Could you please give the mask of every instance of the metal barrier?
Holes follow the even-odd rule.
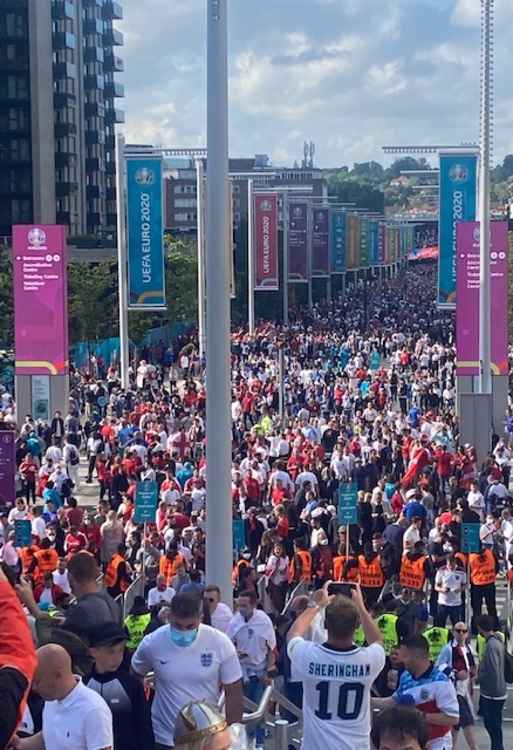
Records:
[[[296,586],[289,596],[287,600],[284,608],[281,614],[283,615],[287,612],[292,601],[299,596],[308,595],[309,587],[308,582],[304,581],[300,581]]]

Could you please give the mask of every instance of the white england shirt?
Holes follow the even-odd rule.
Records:
[[[221,685],[229,685],[241,679],[242,674],[235,648],[229,638],[224,634],[209,626],[200,624],[197,637],[191,646],[185,647],[177,646],[171,639],[169,624],[165,625],[144,638],[132,658],[132,668],[138,675],[145,675],[152,670],[155,675],[155,696],[152,706],[152,722],[156,742],[164,745],[173,746],[174,726],[177,714],[184,705],[190,701],[205,700],[216,705],[220,695]]]
[[[288,642],[288,651],[295,677],[303,683],[303,704],[304,734],[302,746],[305,750],[326,750],[331,747],[340,750],[369,750],[371,721],[370,692],[373,682],[385,666],[385,652],[382,644],[376,643],[364,648],[354,647],[349,650],[338,650],[297,637]]]

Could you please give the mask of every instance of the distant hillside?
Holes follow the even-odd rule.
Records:
[[[437,174],[434,167],[424,158],[405,157],[396,160],[390,167],[386,168],[374,161],[354,164],[352,169],[345,167],[322,170],[328,180],[330,195],[336,195],[340,202],[353,203],[359,208],[367,208],[372,211],[386,212],[388,214],[426,212],[436,212],[438,197],[437,192],[429,187],[437,184]],[[493,208],[501,208],[513,197],[513,155],[507,155],[501,165],[496,166],[491,173],[491,199]],[[433,170],[433,175],[402,175],[401,172],[414,170]]]

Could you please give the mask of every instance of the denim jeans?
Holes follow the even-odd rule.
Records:
[[[504,750],[502,727],[502,714],[505,702],[504,700],[494,700],[484,697],[480,697],[479,714],[482,716],[485,728],[490,737],[491,745],[491,750]]]
[[[250,700],[258,706],[264,691],[265,687],[262,679],[256,676],[252,676],[243,685],[244,695]],[[257,746],[265,744],[265,726],[259,723],[256,727],[248,727],[247,729],[248,739],[255,737]]]

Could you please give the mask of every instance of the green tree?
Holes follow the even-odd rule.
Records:
[[[367,209],[374,212],[384,212],[384,194],[381,189],[367,183],[354,179],[348,178],[346,174],[342,173],[338,173],[330,177],[328,185],[330,195],[336,195],[339,202],[346,203],[354,203],[357,208]]]

